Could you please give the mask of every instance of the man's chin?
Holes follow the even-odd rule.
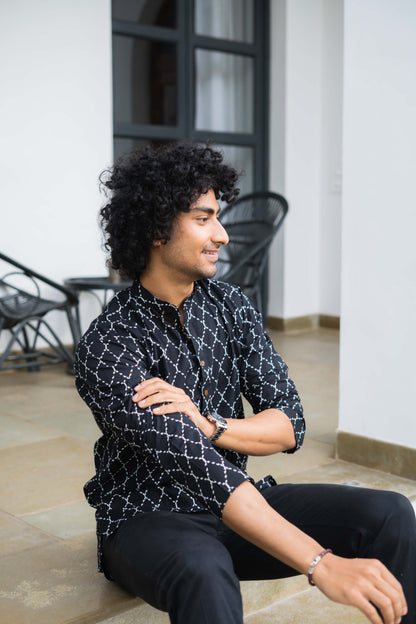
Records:
[[[195,278],[195,281],[203,279],[208,279],[212,278],[216,275],[217,271],[217,267],[214,263],[211,267],[205,268],[204,269],[204,270],[199,271],[199,276]]]

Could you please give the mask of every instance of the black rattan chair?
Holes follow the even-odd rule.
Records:
[[[46,318],[53,311],[62,311],[66,314],[74,344],[79,341],[79,331],[75,313],[78,302],[77,295],[69,289],[38,273],[0,252],[0,258],[5,264],[7,273],[0,280],[0,338],[6,337],[5,347],[0,355],[0,370],[27,368],[31,370],[38,370],[40,366],[62,362],[73,363],[73,355],[63,343]],[[57,299],[51,299],[41,296],[41,287],[46,286],[53,289]]]
[[[267,288],[264,284],[270,246],[288,211],[288,204],[285,198],[278,194],[270,192],[257,192],[240,197],[235,203],[224,208],[221,212],[220,220],[229,235],[229,243],[220,249],[215,279],[239,285],[250,299],[256,308],[262,313],[265,325],[267,318]]]

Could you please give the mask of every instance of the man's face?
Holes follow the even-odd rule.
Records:
[[[192,282],[199,279],[213,277],[217,271],[216,262],[218,258],[218,251],[220,247],[228,242],[228,235],[218,219],[219,213],[219,207],[214,192],[211,190],[200,196],[196,202],[192,204],[189,212],[180,212],[175,219],[172,226],[171,238],[166,244],[160,247],[160,261],[169,272],[173,280],[178,279],[183,282]]]

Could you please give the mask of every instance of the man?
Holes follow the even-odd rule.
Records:
[[[219,220],[219,198],[231,203],[236,197],[237,172],[223,163],[221,154],[209,147],[182,144],[134,153],[115,166],[104,184],[112,193],[101,214],[113,266],[135,280],[132,287],[118,294],[91,326],[79,345],[76,361],[77,390],[89,406],[103,434],[95,446],[96,475],[84,486],[88,502],[96,508],[99,567],[108,577],[156,607],[168,611],[174,624],[243,624],[239,579],[277,578],[302,573],[332,600],[358,607],[375,624],[400,622],[416,622],[415,593],[416,532],[414,511],[406,498],[394,493],[331,485],[277,485],[270,476],[255,486],[246,471],[247,455],[265,455],[281,451],[293,452],[301,446],[304,434],[302,406],[286,366],[263,331],[261,317],[237,287],[213,281],[219,249],[229,239]],[[244,420],[241,392],[252,405],[254,416]]]

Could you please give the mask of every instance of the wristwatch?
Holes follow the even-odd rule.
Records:
[[[221,416],[215,413],[207,413],[203,415],[212,423],[216,425],[216,430],[212,436],[208,439],[214,444],[227,429],[227,423],[225,419]]]

